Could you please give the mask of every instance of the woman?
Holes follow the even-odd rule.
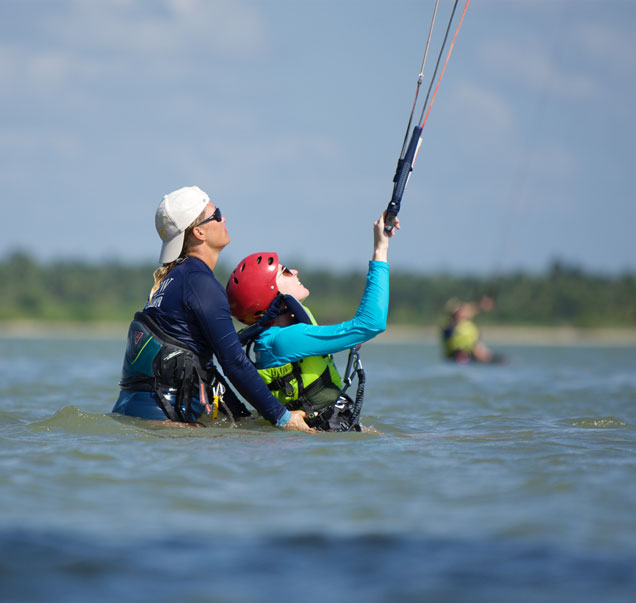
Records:
[[[384,215],[374,223],[374,253],[369,265],[365,290],[358,310],[352,320],[335,325],[319,326],[305,307],[298,304],[307,298],[309,291],[298,279],[298,272],[280,264],[276,252],[255,253],[247,257],[235,268],[228,281],[227,292],[233,317],[248,325],[259,325],[249,329],[252,333],[256,367],[273,394],[290,409],[306,409],[309,425],[320,430],[331,431],[360,430],[354,410],[354,403],[342,390],[342,382],[330,355],[367,341],[385,330],[389,297],[389,267],[387,259],[389,240],[395,231],[387,234],[384,229]]]
[[[213,274],[220,252],[230,241],[224,217],[205,192],[195,186],[181,188],[163,197],[156,213],[155,226],[163,243],[160,258],[161,266],[155,273],[155,283],[143,312],[138,312],[130,326],[120,386],[122,390],[112,412],[126,415],[181,424],[197,424],[204,413],[215,418],[218,410],[232,416],[249,416],[249,412],[229,388],[213,364],[213,355],[219,361],[225,375],[250,404],[274,425],[309,431],[302,412],[290,412],[273,397],[244,353],[232,323],[226,292]]]

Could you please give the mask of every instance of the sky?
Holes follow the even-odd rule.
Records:
[[[220,257],[229,267],[255,251],[276,250],[284,263],[339,271],[364,269],[372,251],[372,225],[390,200],[394,170],[410,114],[435,0],[267,0],[2,0],[0,7],[0,184],[3,218],[0,222],[0,260],[20,249],[39,260],[158,262],[160,243],[154,227],[154,213],[163,195],[182,186],[199,185],[223,211],[232,240]],[[636,206],[633,189],[636,130],[636,3],[631,0],[471,0],[423,134],[422,145],[402,203],[400,233],[391,241],[390,260],[393,268],[417,273],[444,272],[487,274],[519,270],[541,272],[557,260],[592,271],[613,274],[636,270]],[[420,96],[424,98],[453,2],[440,0]]]

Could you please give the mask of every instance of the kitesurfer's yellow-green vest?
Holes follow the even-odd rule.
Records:
[[[289,363],[282,366],[257,370],[274,395],[282,404],[294,408],[301,395],[304,399],[314,410],[318,411],[336,402],[342,393],[342,381],[331,356],[308,357],[293,363]],[[299,391],[299,377],[302,381],[301,393]]]
[[[476,326],[472,321],[466,320],[461,320],[455,325],[450,334],[444,341],[445,351],[447,356],[451,356],[458,352],[465,352],[471,355],[479,339],[479,332]]]
[[[342,381],[331,355],[306,357],[295,362],[272,368],[258,369],[260,375],[268,386],[273,395],[283,404],[293,409],[305,406],[305,404],[298,404],[299,398],[303,398],[314,410],[318,411],[336,402],[342,394]],[[318,324],[310,311],[305,307],[306,312],[314,325]],[[299,376],[302,384],[299,393]]]

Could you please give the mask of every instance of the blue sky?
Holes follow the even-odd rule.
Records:
[[[314,2],[237,0],[4,0],[0,5],[0,181],[4,219],[0,223],[0,258],[19,248],[39,258],[77,258],[91,260],[156,261],[160,245],[154,227],[154,211],[164,193],[194,183],[208,192],[227,216],[232,241],[221,257],[229,266],[256,250],[277,250],[285,262],[338,269],[364,268],[371,252],[372,222],[387,205],[432,13],[434,0],[327,0]],[[422,147],[402,204],[402,230],[392,243],[390,255],[393,267],[421,272],[440,270],[484,273],[517,269],[542,271],[556,258],[599,272],[636,271],[636,207],[633,190],[636,125],[636,4],[630,0],[472,0],[423,136]],[[442,0],[432,46],[436,50],[453,2]]]

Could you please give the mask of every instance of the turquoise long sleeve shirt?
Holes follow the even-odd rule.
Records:
[[[260,369],[280,366],[307,357],[335,353],[368,341],[385,330],[389,303],[389,263],[380,261],[370,261],[367,276],[365,289],[358,309],[353,319],[334,325],[312,325],[301,323],[283,327],[273,326],[264,331],[254,343],[255,366]]]

